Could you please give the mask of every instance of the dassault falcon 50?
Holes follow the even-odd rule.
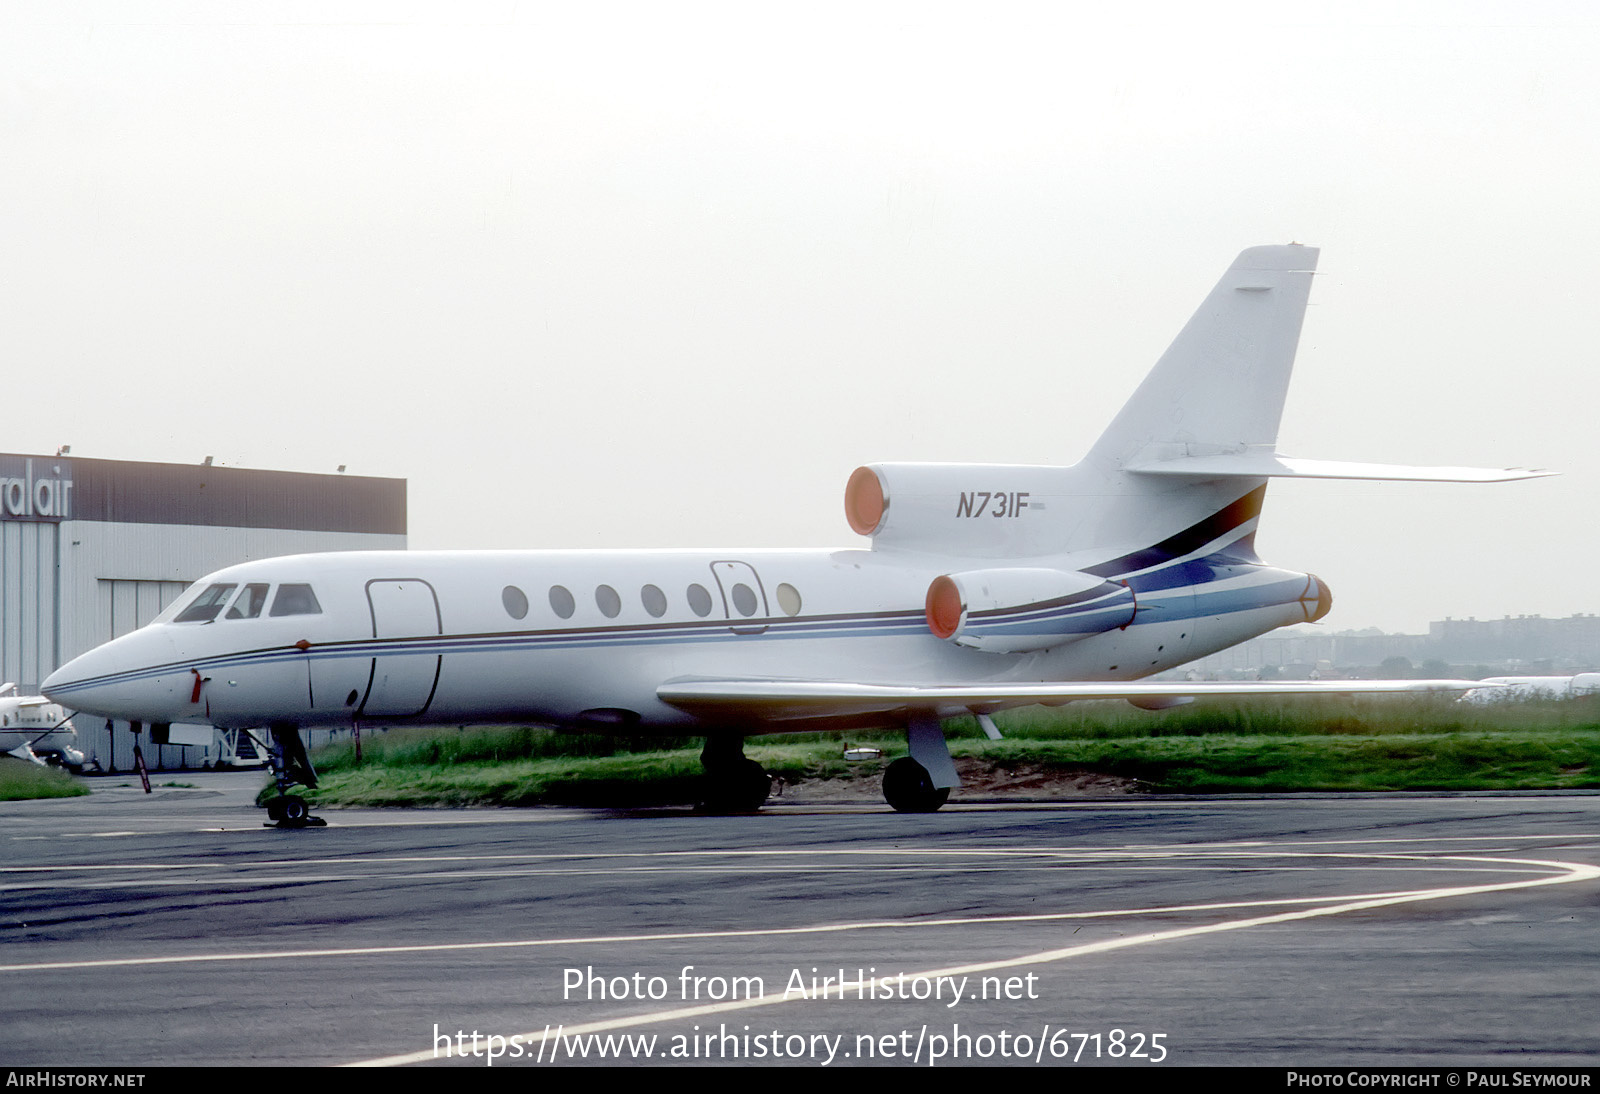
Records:
[[[149,625],[76,658],[44,681],[44,694],[75,710],[142,724],[198,723],[270,730],[278,789],[268,814],[287,825],[308,823],[303,798],[285,793],[294,782],[315,783],[298,730],[364,724],[528,722],[601,731],[703,735],[708,806],[730,812],[758,808],[770,790],[768,775],[742,752],[746,734],[904,726],[911,753],[885,769],[884,796],[899,811],[934,811],[958,782],[939,719],[971,712],[993,737],[992,712],[1023,705],[1116,697],[1156,709],[1201,695],[1470,688],[1470,681],[1362,681],[1218,684],[1144,681],[1150,676],[1284,625],[1315,621],[1329,613],[1332,594],[1319,578],[1263,562],[1253,544],[1268,480],[1279,477],[1490,482],[1545,474],[1517,469],[1431,468],[1296,459],[1277,453],[1277,432],[1318,251],[1290,244],[1242,252],[1096,443],[1075,466],[882,463],[857,468],[845,487],[845,517],[870,546],[841,549],[328,553],[250,561],[201,578]]]

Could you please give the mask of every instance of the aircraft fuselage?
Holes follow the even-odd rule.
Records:
[[[1138,679],[1283,625],[1308,619],[1307,588],[1322,588],[1309,576],[1228,557],[1187,559],[1187,584],[1160,587],[1171,564],[1116,579],[1133,588],[1129,613],[1042,651],[1000,654],[961,646],[931,634],[925,601],[931,581],[972,562],[847,549],[802,551],[373,552],[294,556],[242,564],[206,577],[151,625],[85,654],[49,681],[50,694],[72,707],[106,716],[151,722],[208,722],[224,728],[293,725],[528,722],[674,732],[706,727],[708,719],[671,706],[656,695],[663,682],[683,678],[819,678],[907,684]],[[771,720],[754,711],[722,713],[746,733],[804,728],[795,719]],[[309,587],[316,610],[289,604],[277,615],[286,587]]]

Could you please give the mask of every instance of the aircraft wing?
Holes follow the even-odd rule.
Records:
[[[1348,695],[1411,692],[1463,692],[1485,686],[1479,681],[1438,679],[1424,680],[1382,680],[1206,682],[1168,681],[934,685],[913,685],[774,678],[739,678],[721,679],[684,677],[666,681],[656,691],[661,701],[698,716],[722,718],[744,716],[765,721],[800,720],[923,711],[945,717],[1032,705],[1060,705],[1072,700],[1116,699],[1152,703],[1208,696]]]

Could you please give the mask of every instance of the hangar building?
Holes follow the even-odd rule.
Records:
[[[15,682],[22,694],[35,693],[47,674],[82,652],[146,624],[192,582],[221,567],[254,559],[302,552],[407,548],[406,480],[327,474],[310,474],[204,465],[155,464],[72,457],[65,452],[56,456],[0,454],[0,682]],[[80,717],[78,747],[108,770],[132,767],[132,738],[124,724],[111,731]],[[186,766],[184,747],[144,745],[145,759],[151,768]]]

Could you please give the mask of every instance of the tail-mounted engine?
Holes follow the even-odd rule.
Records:
[[[1061,548],[1061,523],[1068,517],[1069,499],[1076,493],[1069,487],[1071,468],[1017,465],[888,463],[858,468],[850,477],[845,493],[845,512],[853,531],[873,538],[873,549],[894,548],[1008,558],[1057,553]]]
[[[924,608],[930,632],[955,644],[986,651],[1015,653],[1041,650],[1128,625],[1136,613],[1135,595],[1126,585],[1081,572],[1039,568],[998,568],[941,575],[930,584]]]

